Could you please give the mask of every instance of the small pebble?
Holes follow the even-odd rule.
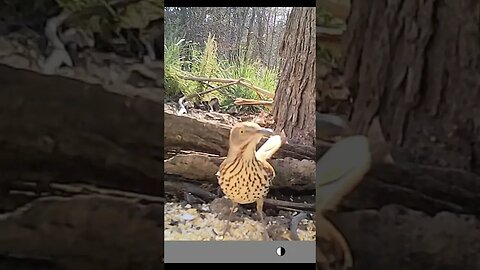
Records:
[[[187,213],[185,214],[181,217],[185,220],[190,220],[194,219],[194,218],[191,214]]]

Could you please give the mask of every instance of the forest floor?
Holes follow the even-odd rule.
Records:
[[[263,227],[256,210],[255,204],[240,205],[232,215],[228,232],[222,237],[230,213],[231,201],[215,194],[216,185],[209,185],[204,191],[210,193],[212,200],[197,197],[189,192],[170,192],[166,187],[166,198],[164,222],[165,226],[165,240],[199,240],[204,241],[227,240],[263,240]],[[315,226],[314,217],[302,211],[279,209],[275,207],[269,207],[265,205],[264,210],[268,233],[272,240],[294,240],[315,241]],[[199,109],[190,109],[186,114],[191,117],[213,122],[208,118],[213,118],[217,121],[230,126],[240,121],[253,121],[263,126],[272,126],[271,115],[265,112],[256,113],[248,112],[242,112],[230,114],[225,112],[210,112]],[[273,190],[268,197],[274,197],[283,200],[303,202],[307,200],[312,202],[316,199],[313,195],[305,196],[295,196],[284,191]],[[176,103],[165,103],[165,111],[178,110]],[[167,179],[170,175],[165,175],[165,181],[177,181],[174,179]]]

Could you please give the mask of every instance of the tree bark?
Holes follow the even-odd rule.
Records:
[[[315,25],[315,8],[300,8],[294,7],[289,16],[281,49],[281,55],[285,60],[275,96],[273,113],[276,125],[275,129],[278,131],[284,130],[286,135],[292,142],[302,144],[313,146],[315,141],[315,59],[316,54]]]
[[[453,213],[444,212],[434,215],[430,215],[397,205],[390,205],[377,210],[362,210],[349,212],[335,213],[330,218],[339,230],[345,237],[350,246],[354,260],[352,270],[371,270],[380,269],[403,270],[407,269],[412,270],[438,269],[447,270],[463,269],[468,270],[475,270],[480,268],[480,247],[478,243],[480,239],[480,220],[473,215],[461,215]]]
[[[163,196],[163,161],[160,157],[163,153],[163,133],[162,104],[142,97],[131,97],[117,93],[106,92],[102,87],[63,77],[42,75],[31,71],[17,69],[0,65],[0,84],[3,88],[0,92],[0,186],[6,182],[18,180],[73,182],[83,182],[103,187],[154,195]]]
[[[256,51],[257,51],[257,59],[258,57],[263,64],[264,62],[264,51],[265,41],[263,35],[264,37],[265,17],[265,9],[264,7],[260,13],[259,11],[259,14],[257,24],[258,29],[257,30],[257,45],[258,47]]]
[[[166,108],[164,115],[164,128],[165,152],[177,150],[188,150],[201,152],[223,156],[227,156],[229,135],[231,127],[237,120],[228,115],[200,112],[196,112],[195,118],[189,115],[178,116],[173,110]],[[274,158],[280,158],[289,157],[301,160],[304,159],[315,160],[316,156],[316,149],[311,146],[307,146],[289,143],[284,145],[275,153]],[[320,151],[325,151],[325,148],[321,148]],[[264,142],[267,139],[263,139],[260,143]]]
[[[253,32],[253,27],[255,19],[256,11],[255,7],[252,7],[251,10],[252,10],[252,14],[250,18],[249,27],[248,25],[246,44],[246,49],[245,53],[244,58],[246,58],[250,57],[252,51],[251,48],[251,39]]]
[[[266,18],[266,30],[264,42],[264,46],[267,48],[268,48],[269,42],[269,34],[271,33],[270,28],[270,23],[272,15],[272,11],[270,7],[268,10],[267,8],[268,14],[268,15]],[[263,64],[268,66],[269,67],[267,63],[269,62],[269,53],[265,53],[267,54],[262,54],[263,60]]]
[[[169,159],[165,160],[165,174],[177,175],[188,179],[208,182],[216,185],[218,181],[216,174],[221,163],[226,157],[211,156],[201,153],[189,153],[187,154],[178,154]],[[289,188],[295,190],[315,190],[315,162],[311,160],[300,160],[289,158],[284,159],[272,159],[269,162],[275,170],[276,175],[272,184],[272,188]]]
[[[37,199],[9,213],[4,214],[0,220],[0,254],[17,256],[21,257],[26,268],[20,269],[28,269],[28,258],[42,258],[59,268],[40,268],[43,269],[70,269],[74,270],[91,269],[97,270],[104,269],[108,270],[127,269],[160,269],[163,265],[163,244],[158,244],[163,242],[163,204],[151,203],[144,205],[135,200],[96,195],[81,195],[69,198],[61,197],[50,197]],[[14,267],[5,269],[19,269]]]
[[[273,66],[275,66],[275,61],[272,62],[272,57],[277,57],[276,53],[273,52],[273,48],[274,40],[276,32],[276,26],[277,20],[276,22],[277,17],[277,13],[278,7],[275,7],[274,10],[274,16],[272,32],[271,37],[270,45],[270,49],[268,55],[268,64],[267,64],[270,69],[272,63]]]
[[[246,8],[242,8],[242,12],[243,13],[239,14],[239,20],[237,23],[237,28],[238,26],[237,33],[236,47],[237,57],[236,55],[238,61],[242,55],[242,43],[245,31],[245,24],[247,19],[248,13],[248,9]]]
[[[345,39],[346,50],[345,75],[347,83],[355,98],[355,102],[351,121],[355,130],[362,133],[366,132],[372,119],[378,115],[386,138],[392,143],[392,153],[395,160],[463,169],[480,173],[480,100],[478,68],[480,60],[480,19],[476,13],[480,6],[479,1],[409,1],[396,0],[392,1],[353,1]]]

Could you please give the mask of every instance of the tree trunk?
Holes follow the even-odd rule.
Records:
[[[256,15],[255,9],[256,8],[252,7],[252,14],[250,20],[247,34],[246,47],[245,58],[248,58],[249,56],[250,51],[251,39],[253,31],[253,25],[255,18],[255,13]]]
[[[263,64],[264,60],[264,53],[263,55],[264,49],[264,37],[265,17],[265,9],[262,9],[262,12],[259,13],[258,23],[257,36],[258,34],[257,41],[258,49],[256,50],[258,54],[257,57]]]
[[[163,166],[163,98],[150,98],[136,91],[129,93],[113,93],[99,86],[68,78],[42,75],[28,70],[10,67],[2,64],[0,68],[0,195],[0,254],[20,258],[26,269],[48,269],[43,267],[27,268],[29,261],[41,258],[59,267],[50,269],[158,269],[162,268],[163,245],[156,245],[163,240]],[[0,268],[15,269],[20,267],[4,267],[4,259],[0,258]],[[161,116],[154,119],[152,115]]]
[[[242,14],[239,16],[239,20],[241,20],[237,23],[237,27],[239,27],[237,31],[236,49],[237,53],[237,60],[239,60],[242,55],[242,44],[244,33],[245,24],[248,14],[248,10],[247,8],[243,8],[242,10]]]
[[[271,11],[271,10],[272,9],[268,9],[268,15],[266,19],[266,30],[264,44],[265,47],[268,47],[269,43],[269,35],[271,31],[270,30]],[[262,54],[263,62],[263,64],[267,64],[269,60],[268,54]]]
[[[86,183],[100,187],[140,193],[157,196],[163,196],[163,160],[157,158],[163,154],[163,118],[149,120],[147,116],[153,114],[162,115],[162,106],[159,102],[140,96],[134,98],[118,93],[111,93],[98,86],[58,76],[46,76],[30,71],[13,68],[0,64],[0,84],[3,88],[0,92],[0,149],[0,187],[10,181],[18,180],[48,183],[52,181],[63,183]]]
[[[315,25],[315,8],[305,7],[300,8],[294,7],[288,18],[283,42],[280,51],[281,55],[285,60],[282,69],[281,77],[278,84],[273,104],[274,108],[273,113],[277,131],[284,129],[286,135],[291,142],[313,146],[315,139],[315,58],[316,54]]]
[[[357,132],[366,133],[373,118],[378,115],[386,139],[392,143],[392,156],[397,160],[469,170],[480,174],[480,98],[478,68],[480,60],[480,18],[478,14],[480,1],[406,1],[396,0],[394,1],[353,1],[345,41],[346,49],[345,73],[346,81],[355,98],[355,102],[352,115],[352,125]]]
[[[267,64],[270,69],[272,58],[272,57],[276,57],[276,55],[273,51],[273,47],[276,30],[276,26],[277,12],[278,8],[276,7],[275,6],[274,13],[274,18],[273,22],[272,35],[271,40],[269,53],[268,58],[268,64]],[[275,63],[274,60],[273,63]],[[272,65],[275,66],[275,64]]]

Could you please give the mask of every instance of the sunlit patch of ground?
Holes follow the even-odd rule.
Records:
[[[210,204],[203,204],[195,209],[189,204],[183,206],[179,203],[165,203],[165,232],[164,237],[166,241],[177,240],[192,240],[199,241],[222,240],[222,234],[226,224],[226,219],[219,219],[219,214],[213,212],[210,208]],[[263,240],[263,227],[261,222],[253,219],[247,215],[231,220],[229,230],[226,234],[224,240]],[[290,222],[281,216],[273,217],[267,217],[269,234],[273,240],[291,240],[290,235]],[[304,219],[298,225],[297,233],[300,240],[315,240],[315,225],[312,220]]]

